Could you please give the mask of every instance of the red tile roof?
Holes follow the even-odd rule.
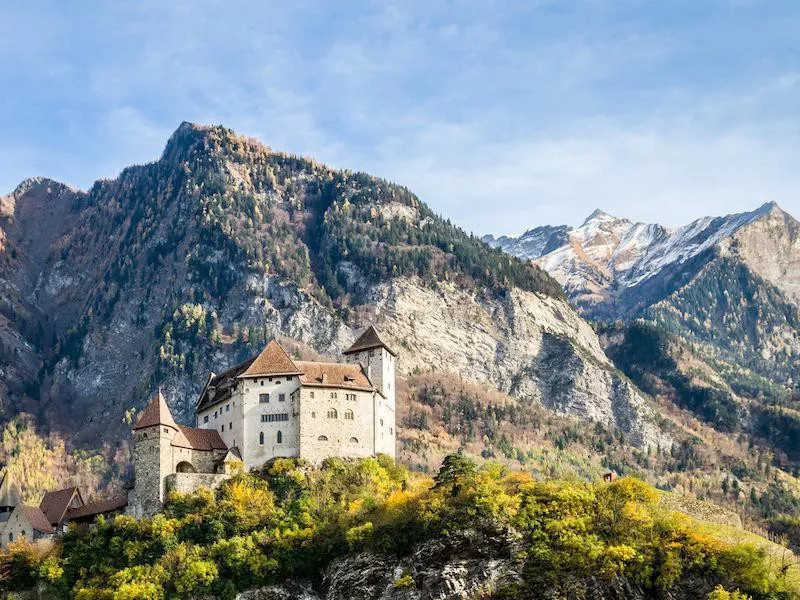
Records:
[[[297,366],[304,372],[300,375],[300,380],[303,385],[316,386],[327,386],[363,390],[370,390],[375,389],[360,364],[330,363],[303,361],[296,361]]]
[[[133,429],[135,430],[162,424],[176,429],[178,428],[170,412],[163,395],[159,389],[141,415]]]
[[[172,441],[172,446],[187,448],[204,451],[221,450],[229,449],[216,429],[208,429],[196,428],[179,425],[179,432]]]
[[[257,357],[252,362],[244,372],[239,375],[240,378],[260,376],[293,375],[300,374],[300,370],[276,340],[272,339]]]
[[[397,356],[395,352],[382,340],[380,335],[375,327],[370,325],[347,350],[342,353],[346,355],[362,351],[380,347],[385,348],[388,352],[394,356]]]
[[[39,507],[50,523],[54,526],[61,523],[74,498],[77,496],[77,498],[82,506],[84,503],[79,490],[77,487],[71,487],[49,492],[44,495]]]
[[[110,499],[86,504],[79,508],[75,509],[70,509],[67,513],[67,519],[77,519],[95,516],[119,510],[128,505],[128,499],[126,495],[122,495]]]
[[[55,532],[54,528],[50,523],[47,518],[39,507],[24,505],[23,504],[22,509],[27,520],[36,531],[47,534],[51,534]]]

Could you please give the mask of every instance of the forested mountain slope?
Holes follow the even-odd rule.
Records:
[[[623,428],[636,445],[668,444],[643,396],[607,360],[593,331],[569,306],[559,285],[542,270],[490,248],[437,215],[407,189],[365,174],[331,169],[312,160],[280,153],[224,128],[182,124],[171,137],[159,161],[126,169],[116,179],[99,181],[85,193],[45,180],[29,180],[3,201],[3,296],[0,310],[10,321],[4,332],[5,385],[15,390],[5,402],[9,414],[22,409],[78,440],[93,440],[100,431],[124,437],[130,417],[157,384],[163,386],[171,404],[186,418],[207,372],[221,370],[255,351],[273,334],[296,339],[317,351],[333,356],[351,341],[359,328],[373,321],[399,346],[401,371],[452,371],[468,379],[484,379],[514,396],[540,402],[556,411]]]

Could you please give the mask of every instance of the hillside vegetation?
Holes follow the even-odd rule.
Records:
[[[763,548],[749,543],[731,545],[695,529],[688,520],[661,509],[654,489],[632,478],[608,484],[594,484],[542,481],[489,464],[479,467],[463,454],[449,455],[434,479],[412,474],[385,458],[346,461],[330,458],[318,469],[288,458],[276,460],[259,474],[241,475],[214,492],[202,490],[190,495],[172,495],[163,515],[139,522],[124,516],[85,532],[70,531],[59,546],[44,555],[18,544],[5,557],[5,589],[26,589],[37,583],[46,587],[48,597],[74,597],[81,600],[187,598],[206,595],[232,599],[238,590],[302,580],[313,586],[324,585],[321,577],[332,562],[363,552],[389,557],[406,555],[422,542],[476,529],[514,539],[511,560],[518,566],[514,576],[498,584],[493,598],[530,597],[532,590],[560,590],[567,595],[576,583],[589,578],[611,581],[622,579],[651,598],[690,587],[703,597],[720,598],[736,589],[755,598],[792,598],[791,579],[772,564]],[[415,588],[414,573],[404,573],[395,580],[395,588]]]

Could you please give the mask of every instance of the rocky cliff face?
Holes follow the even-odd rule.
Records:
[[[434,540],[420,545],[407,557],[401,558],[362,554],[337,561],[329,567],[320,586],[295,582],[248,591],[237,596],[237,600],[464,600],[515,598],[527,598],[541,600],[557,600],[567,598],[575,600],[643,600],[656,597],[667,600],[693,600],[705,597],[715,587],[710,580],[687,577],[678,590],[657,596],[631,584],[626,579],[576,578],[572,581],[546,582],[546,576],[537,584],[531,584],[532,573],[525,574],[516,556],[520,550],[513,535],[508,532],[491,534],[472,531],[457,534],[447,539]]]
[[[276,152],[223,128],[184,124],[173,134],[160,161],[124,170],[117,179],[98,182],[85,194],[45,180],[29,181],[3,202],[2,216],[5,301],[1,311],[12,319],[9,334],[32,365],[26,373],[10,372],[7,381],[21,391],[13,410],[25,409],[92,441],[100,431],[127,432],[123,419],[141,405],[155,385],[163,386],[172,406],[187,419],[207,373],[224,369],[257,350],[273,334],[295,339],[321,354],[336,355],[366,323],[376,322],[399,347],[401,370],[458,371],[464,378],[486,380],[518,397],[538,401],[558,412],[623,428],[637,445],[668,444],[644,398],[610,365],[590,327],[569,306],[559,286],[542,271],[493,250],[439,218],[406,189],[367,175],[333,170],[313,161]]]

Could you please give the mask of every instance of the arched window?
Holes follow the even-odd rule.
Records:
[[[345,411],[344,415],[344,419],[347,420],[354,420],[354,414],[352,410],[349,409]]]
[[[358,439],[355,437],[351,437],[349,441],[352,443],[356,444],[359,443]]]
[[[195,473],[196,471],[193,465],[189,462],[185,461],[180,461],[176,466],[176,473]]]
[[[282,435],[282,431],[278,431],[277,434],[277,444],[281,444],[283,436]]]
[[[259,443],[260,445],[264,445],[264,433],[263,431],[259,433]]]
[[[328,440],[327,436],[323,435],[321,435],[318,437],[318,441],[328,441]]]
[[[330,408],[327,413],[327,417],[330,419],[334,419],[338,418],[338,414],[336,409],[334,408]]]

